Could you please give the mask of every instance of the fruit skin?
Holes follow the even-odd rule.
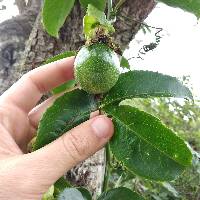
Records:
[[[75,60],[75,78],[77,82],[78,83],[79,83],[82,89],[89,93],[94,94],[106,93],[107,92],[115,85],[117,81],[119,76],[120,62],[118,57],[116,53],[105,44],[101,43],[97,43],[89,46],[83,46],[79,52],[78,53]]]

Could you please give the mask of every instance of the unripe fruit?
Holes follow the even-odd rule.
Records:
[[[119,76],[119,72],[120,64],[119,59],[116,53],[105,44],[99,43],[97,43],[90,46],[83,46],[79,52],[78,53],[75,60],[75,76],[77,83],[79,83],[82,89],[89,93],[93,94],[97,94],[104,93],[108,91],[115,85],[117,81]]]

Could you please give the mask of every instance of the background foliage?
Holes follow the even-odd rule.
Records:
[[[115,168],[112,172],[112,176],[110,184],[111,188],[115,185],[128,187],[142,194],[148,199],[163,200],[200,200],[200,158],[197,152],[200,152],[200,106],[199,102],[194,103],[190,101],[180,100],[168,98],[161,98],[159,99],[139,99],[127,100],[123,101],[123,104],[135,106],[156,116],[160,118],[165,124],[176,132],[177,132],[179,136],[186,140],[196,152],[193,151],[194,157],[192,166],[185,171],[178,179],[172,182],[157,183],[153,181],[148,181],[132,175],[125,170],[120,167],[116,164]]]

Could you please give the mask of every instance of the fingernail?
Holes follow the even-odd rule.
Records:
[[[110,128],[109,124],[108,119],[105,119],[107,118],[100,116],[102,117],[98,117],[95,119],[94,120],[91,125],[97,137],[102,138],[107,138],[109,136]]]

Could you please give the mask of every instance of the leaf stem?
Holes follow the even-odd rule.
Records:
[[[107,19],[110,20],[111,18],[112,7],[113,3],[112,0],[108,0],[108,6]]]
[[[110,174],[110,161],[111,157],[110,153],[110,149],[109,142],[106,146],[106,153],[105,151],[106,155],[106,165],[104,177],[103,188],[103,192],[104,192],[108,190],[108,186]]]

